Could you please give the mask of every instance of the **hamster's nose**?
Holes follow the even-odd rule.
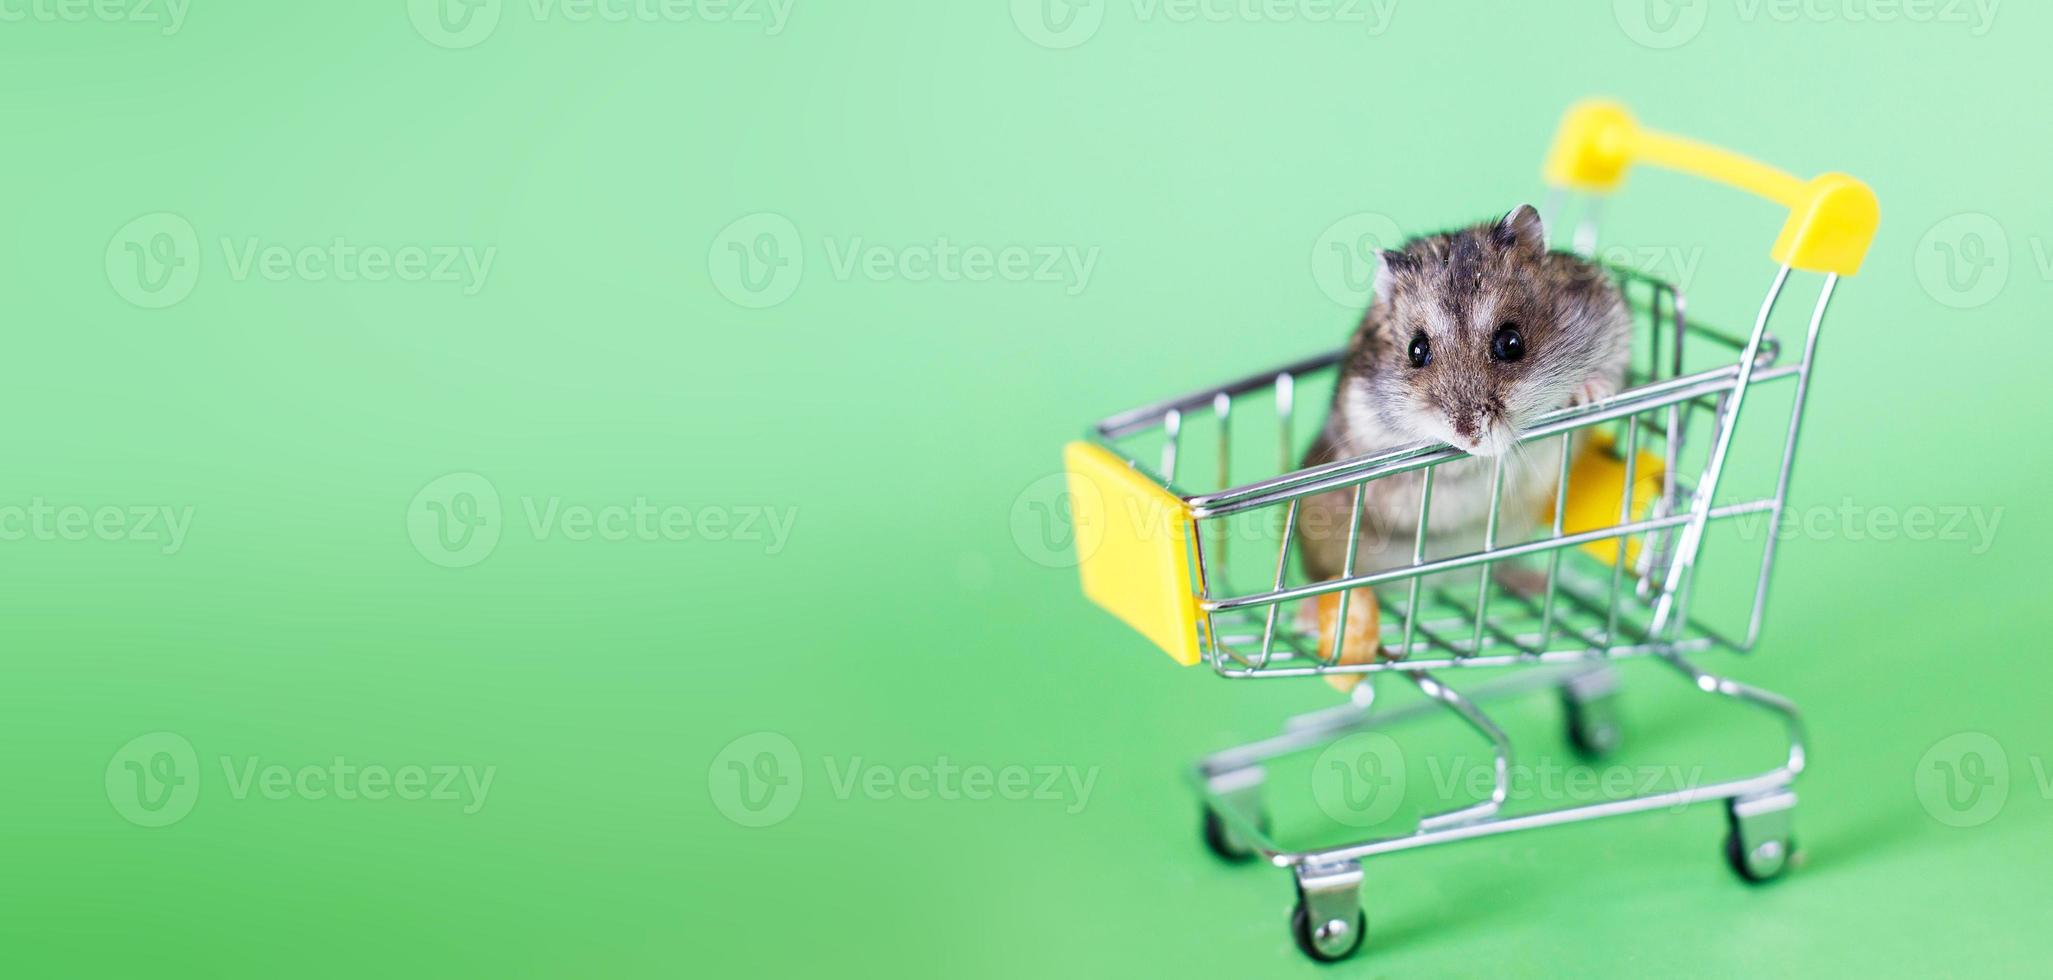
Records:
[[[1454,431],[1468,443],[1474,443],[1479,433],[1478,414],[1474,408],[1462,407],[1449,412],[1449,422]]]

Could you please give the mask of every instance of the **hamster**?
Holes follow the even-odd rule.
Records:
[[[1422,443],[1446,443],[1471,455],[1436,466],[1426,545],[1427,560],[1481,550],[1488,517],[1493,468],[1501,457],[1505,468],[1497,543],[1525,541],[1553,499],[1560,461],[1560,439],[1520,446],[1517,435],[1532,419],[1556,409],[1604,399],[1622,388],[1634,324],[1624,298],[1605,269],[1576,256],[1548,250],[1540,215],[1524,204],[1497,221],[1411,240],[1400,249],[1383,252],[1371,302],[1348,346],[1327,420],[1303,463],[1310,466]],[[1366,483],[1354,572],[1358,575],[1412,563],[1422,470]],[[1335,578],[1343,572],[1353,493],[1352,487],[1312,497],[1303,504],[1297,528],[1302,565],[1313,581]]]

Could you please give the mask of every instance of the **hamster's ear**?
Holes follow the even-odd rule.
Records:
[[[1494,230],[1496,240],[1505,247],[1522,249],[1534,252],[1544,252],[1546,248],[1546,234],[1539,212],[1531,204],[1523,204],[1501,218]]]
[[[1377,265],[1373,283],[1372,302],[1389,302],[1393,295],[1395,278],[1398,270],[1406,267],[1411,260],[1403,251],[1383,250],[1377,254]]]

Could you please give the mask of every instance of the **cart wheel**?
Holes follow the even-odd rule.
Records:
[[[1301,865],[1295,869],[1296,903],[1291,916],[1291,931],[1300,949],[1317,962],[1334,962],[1350,956],[1360,948],[1366,935],[1366,916],[1362,908],[1362,871],[1358,860]]]
[[[1622,740],[1618,726],[1612,720],[1598,721],[1591,719],[1583,709],[1570,701],[1566,726],[1568,739],[1573,749],[1580,757],[1591,760],[1602,759],[1617,751]]]
[[[1622,728],[1618,721],[1616,705],[1617,695],[1616,682],[1609,670],[1574,678],[1561,686],[1561,694],[1564,710],[1566,734],[1571,746],[1579,756],[1593,761],[1615,753],[1622,741]]]
[[[1791,819],[1796,801],[1794,793],[1784,788],[1760,795],[1727,801],[1728,831],[1725,841],[1725,854],[1728,864],[1745,881],[1758,884],[1775,880],[1783,876],[1795,862],[1797,854]]]
[[[1778,880],[1784,876],[1793,864],[1796,845],[1794,839],[1770,840],[1756,846],[1751,857],[1746,851],[1737,832],[1728,832],[1725,838],[1725,856],[1729,865],[1739,877],[1751,884],[1764,884]]]
[[[1256,857],[1256,850],[1236,840],[1216,812],[1207,806],[1203,813],[1203,840],[1208,849],[1218,858],[1229,863],[1244,863]],[[1269,827],[1269,822],[1265,814],[1257,817],[1257,825],[1267,834]]]
[[[1291,924],[1293,936],[1302,952],[1314,960],[1322,962],[1335,962],[1348,958],[1359,950],[1366,936],[1366,914],[1357,907],[1353,923],[1335,919],[1315,927],[1304,899],[1300,897],[1293,910]]]

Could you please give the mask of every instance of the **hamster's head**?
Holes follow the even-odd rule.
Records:
[[[1371,317],[1381,316],[1380,338],[1356,354],[1373,360],[1354,372],[1384,425],[1421,441],[1443,441],[1477,456],[1495,456],[1515,449],[1519,432],[1534,418],[1596,392],[1607,393],[1623,370],[1632,324],[1617,289],[1603,269],[1567,254],[1548,252],[1541,217],[1526,204],[1497,221],[1410,241],[1404,248],[1382,253]]]

